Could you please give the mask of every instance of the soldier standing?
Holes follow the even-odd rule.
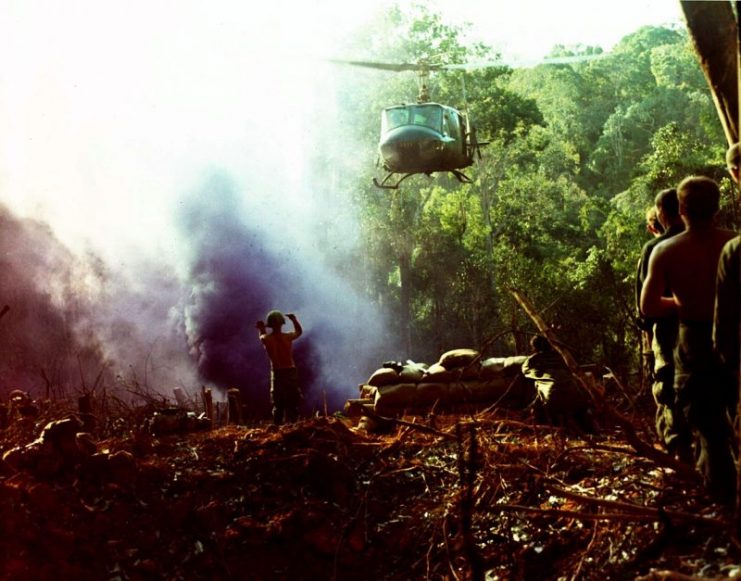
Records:
[[[720,500],[732,503],[735,493],[735,468],[732,450],[732,433],[727,414],[735,409],[735,390],[730,389],[713,350],[712,335],[716,272],[722,248],[735,233],[715,226],[715,216],[718,212],[720,192],[717,183],[706,177],[691,176],[678,185],[679,210],[687,230],[658,245],[649,258],[648,272],[641,296],[641,309],[647,316],[662,317],[676,315],[679,319],[677,344],[674,351],[675,376],[674,383],[676,402],[693,433],[698,458],[697,464],[711,493]],[[668,298],[664,293],[668,286],[672,293]]]
[[[276,425],[282,425],[284,418],[289,422],[296,421],[302,396],[297,369],[292,355],[292,343],[302,335],[302,328],[295,314],[285,314],[293,325],[293,332],[286,333],[282,332],[282,327],[286,322],[282,312],[275,310],[271,310],[266,317],[267,325],[262,320],[255,323],[259,333],[259,338],[265,348],[271,363],[271,385],[270,390],[273,420]],[[271,327],[271,333],[267,332],[266,327]]]
[[[653,366],[651,376],[653,381],[652,392],[657,406],[656,419],[656,430],[661,441],[669,452],[685,462],[692,462],[691,434],[675,404],[673,351],[677,337],[678,321],[676,313],[665,317],[648,318],[641,311],[639,319],[651,338],[650,348],[653,355]],[[657,216],[663,228],[663,234],[646,243],[643,248],[637,274],[637,302],[640,310],[640,293],[648,272],[648,263],[653,250],[659,244],[682,232],[685,227],[679,214],[679,204],[676,188],[662,190],[655,198]],[[671,298],[671,289],[665,287],[663,295]]]

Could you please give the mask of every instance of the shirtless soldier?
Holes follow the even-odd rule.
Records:
[[[284,418],[289,422],[296,422],[302,397],[297,368],[293,356],[292,343],[302,335],[302,328],[295,314],[289,314],[284,317],[280,311],[271,310],[266,317],[267,325],[261,320],[256,323],[260,340],[263,344],[271,363],[271,384],[270,391],[273,419],[276,425],[283,424]],[[288,333],[282,332],[282,327],[285,323],[286,316],[292,323],[294,330]],[[270,327],[272,332],[268,333],[266,327]]]
[[[687,230],[656,246],[649,260],[648,272],[641,295],[641,309],[646,316],[663,317],[676,314],[680,320],[677,343],[674,353],[675,371],[674,387],[677,407],[683,414],[694,435],[698,467],[710,492],[719,500],[731,502],[735,493],[735,470],[732,453],[732,434],[727,412],[735,409],[734,394],[713,353],[712,328],[715,293],[715,281],[718,259],[724,244],[734,236],[733,232],[715,226],[714,219],[719,207],[720,192],[716,183],[709,178],[693,176],[682,181],[678,187],[679,211]],[[671,296],[663,296],[665,288],[671,289]]]

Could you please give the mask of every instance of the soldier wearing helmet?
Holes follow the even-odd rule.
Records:
[[[271,363],[271,386],[270,390],[273,418],[275,425],[282,425],[284,418],[289,422],[296,421],[302,396],[298,375],[292,352],[292,343],[302,335],[302,328],[296,316],[292,313],[285,316],[293,323],[293,332],[284,333],[281,328],[286,322],[284,315],[279,310],[271,310],[266,317],[267,325],[262,320],[255,323],[259,333],[259,338],[265,348]],[[269,334],[266,327],[272,328]]]

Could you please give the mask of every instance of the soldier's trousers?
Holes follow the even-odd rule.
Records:
[[[302,400],[302,394],[298,376],[297,368],[293,367],[291,368],[275,369],[271,371],[271,389],[270,393],[271,397],[273,421],[277,425],[282,424],[284,419],[289,422],[294,422],[298,417],[299,407]]]
[[[729,383],[728,378],[714,356],[711,337],[712,322],[681,322],[679,329],[679,334],[674,356],[675,362],[675,388],[678,407],[692,430],[696,447],[697,465],[711,494],[717,499],[726,502],[732,502],[735,496],[736,472],[733,455],[733,440],[732,418],[735,414],[735,391]]]

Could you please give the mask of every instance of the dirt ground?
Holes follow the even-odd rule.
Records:
[[[59,463],[40,453],[0,465],[0,579],[14,580],[249,579],[253,580],[572,579],[672,579],[733,577],[741,573],[739,549],[728,535],[728,511],[710,502],[702,487],[635,455],[617,428],[606,425],[594,436],[584,436],[536,423],[524,412],[492,410],[476,413],[402,417],[407,424],[391,423],[384,434],[370,434],[345,416],[316,417],[278,428],[262,423],[156,436],[133,426],[119,425],[117,437],[84,439],[78,450]],[[0,452],[27,448],[56,413],[52,408],[42,417],[16,422],[0,432]]]

